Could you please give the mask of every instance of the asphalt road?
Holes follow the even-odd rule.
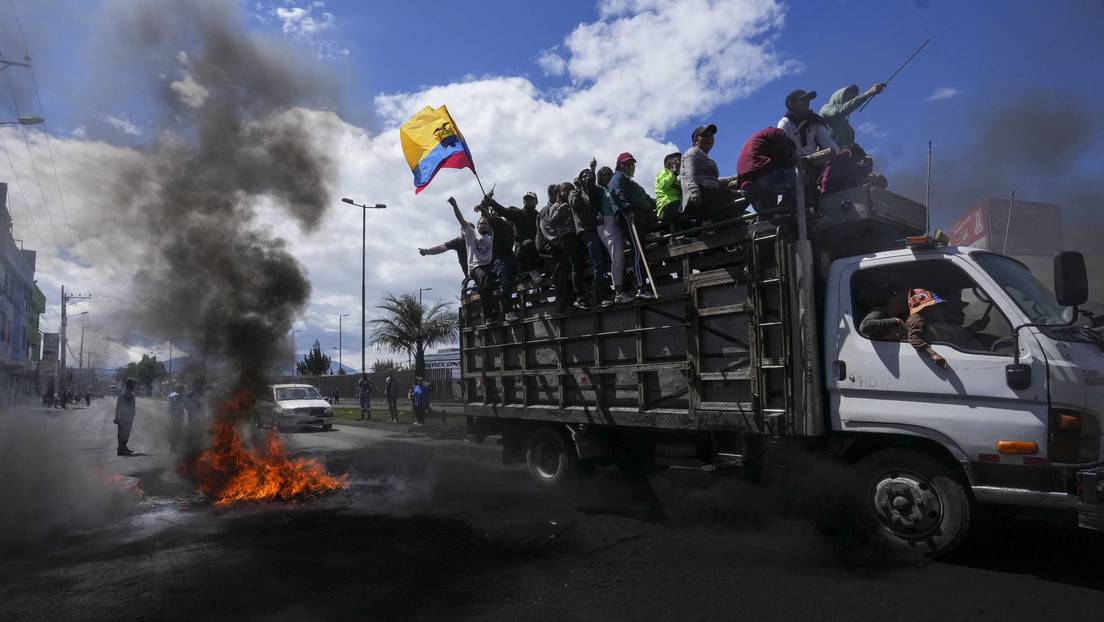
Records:
[[[1098,621],[1104,618],[1104,534],[1080,531],[1054,516],[1033,515],[991,522],[952,557],[938,562],[890,557],[809,516],[831,504],[830,497],[796,500],[731,478],[675,469],[641,484],[606,468],[571,493],[537,490],[520,466],[501,466],[496,448],[345,425],[331,432],[284,434],[292,453],[320,458],[331,471],[349,474],[347,490],[290,503],[264,503],[215,508],[175,475],[175,463],[163,438],[163,411],[158,403],[142,401],[130,447],[144,455],[124,459],[114,455],[114,428],[106,402],[83,410],[0,414],[0,462],[7,482],[0,484],[0,620],[576,620],[1025,620]]]

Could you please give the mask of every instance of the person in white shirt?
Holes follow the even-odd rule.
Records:
[[[789,93],[785,100],[787,111],[777,124],[777,128],[783,130],[787,134],[797,147],[797,157],[804,157],[823,149],[830,148],[836,153],[841,149],[833,139],[823,118],[810,110],[810,101],[816,97],[816,92],[798,89]]]
[[[506,321],[514,321],[519,318],[512,308],[513,265],[501,257],[496,258],[494,254],[494,237],[499,236],[509,241],[508,247],[512,247],[512,232],[508,224],[485,213],[480,218],[477,224],[473,224],[464,218],[454,198],[449,196],[448,201],[461,228],[461,234],[464,240],[468,259],[469,275],[475,282],[479,292],[484,321],[490,321],[497,316],[498,311],[495,304],[494,288],[499,285],[501,290],[499,299]]]

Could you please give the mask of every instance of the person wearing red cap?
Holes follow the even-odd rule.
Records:
[[[636,284],[636,298],[654,298],[653,294],[646,289],[646,276],[643,251],[639,246],[641,232],[646,230],[647,217],[655,214],[655,202],[640,185],[631,179],[635,173],[636,159],[628,152],[622,152],[617,158],[615,171],[607,186],[613,205],[617,220],[630,247]],[[627,295],[630,291],[626,285],[622,295]]]
[[[909,316],[905,323],[908,341],[919,353],[928,357],[932,362],[941,367],[949,367],[946,359],[937,353],[927,341],[928,323],[934,319],[931,315],[936,312],[937,306],[944,303],[943,299],[928,290],[920,288],[908,289],[907,298]]]

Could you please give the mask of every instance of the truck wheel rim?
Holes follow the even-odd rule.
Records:
[[[540,443],[537,448],[537,456],[536,465],[538,473],[543,479],[554,479],[561,469],[562,452],[555,442],[551,440],[547,440]]]
[[[900,471],[888,471],[877,477],[874,492],[874,506],[882,525],[895,535],[908,539],[917,539],[927,536],[938,529],[943,517],[943,505],[936,488],[928,479],[915,473]]]

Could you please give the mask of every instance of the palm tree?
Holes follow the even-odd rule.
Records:
[[[458,337],[458,317],[456,311],[450,310],[448,303],[438,303],[432,306],[422,303],[413,294],[406,294],[396,297],[389,293],[376,308],[385,311],[385,316],[371,321],[370,342],[376,347],[396,352],[405,352],[415,357],[415,375],[425,378],[425,350],[429,347],[451,342]]]

